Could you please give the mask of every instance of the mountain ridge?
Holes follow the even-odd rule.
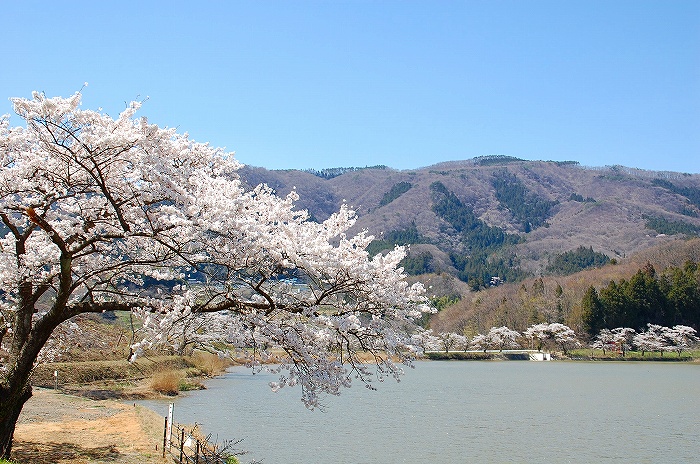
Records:
[[[584,247],[617,260],[654,246],[700,232],[700,205],[696,200],[700,195],[700,175],[667,171],[649,171],[621,166],[587,167],[572,161],[532,161],[502,156],[491,156],[465,160],[447,161],[416,169],[398,170],[382,166],[359,168],[342,168],[337,175],[325,179],[314,174],[312,170],[271,170],[250,166],[243,167],[240,172],[242,180],[251,186],[264,183],[283,196],[294,188],[300,196],[299,208],[308,210],[314,220],[324,220],[345,202],[357,211],[357,221],[350,233],[365,230],[379,238],[414,227],[423,241],[412,245],[409,253],[415,257],[428,254],[433,267],[427,270],[459,276],[466,281],[470,279],[462,265],[481,275],[479,285],[487,285],[489,277],[499,277],[496,262],[500,261],[522,269],[524,275],[546,275],[549,263],[560,254]],[[436,212],[439,191],[455,197],[464,218],[473,213],[472,227],[496,228],[507,234],[519,236],[518,243],[501,247],[490,244],[476,250],[473,234],[468,237],[448,216],[446,211]],[[685,234],[669,233],[681,229]]]

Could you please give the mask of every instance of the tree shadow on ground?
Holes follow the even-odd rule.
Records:
[[[19,463],[34,464],[53,464],[59,462],[72,462],[81,458],[86,461],[100,460],[100,462],[110,462],[115,461],[119,458],[120,454],[117,450],[115,445],[109,445],[100,447],[88,448],[69,443],[40,443],[20,441],[16,441],[13,445],[11,459]]]

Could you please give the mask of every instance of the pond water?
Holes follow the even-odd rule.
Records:
[[[358,384],[336,397],[326,398],[324,411],[308,411],[301,402],[299,389],[285,389],[273,394],[266,384],[276,377],[269,374],[252,375],[249,369],[234,368],[225,375],[207,382],[207,389],[175,399],[175,422],[197,424],[218,439],[244,439],[239,447],[250,452],[240,461],[261,460],[264,464],[315,463],[353,464],[370,463],[420,463],[443,464],[480,462],[495,463],[567,462],[576,463],[625,462],[644,463],[697,462],[700,451],[700,365],[684,363],[634,362],[426,361],[407,371],[400,383],[389,381],[378,385],[378,391],[369,391]],[[145,405],[165,416],[168,401],[143,401]]]

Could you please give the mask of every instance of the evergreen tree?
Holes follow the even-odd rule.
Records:
[[[590,286],[583,296],[582,303],[582,317],[584,330],[592,337],[593,337],[606,327],[605,318],[605,313],[603,305],[596,290],[593,286]]]
[[[607,255],[593,251],[592,247],[579,246],[577,249],[565,252],[555,256],[551,263],[547,266],[547,271],[554,274],[567,275],[575,273],[587,268],[602,266],[609,263],[610,259]]]
[[[680,323],[691,326],[700,327],[700,276],[697,263],[687,262],[683,268],[674,268],[670,270],[668,281],[669,288],[667,294],[668,309],[666,319],[664,325],[669,327]]]
[[[659,277],[652,265],[648,263],[627,281],[623,279],[618,283],[611,281],[606,287],[602,288],[597,296],[593,287],[589,288],[582,300],[582,322],[588,333],[594,335],[601,329],[613,329],[619,327],[630,327],[640,331],[649,324],[663,326],[687,325],[694,328],[700,326],[700,274],[697,263],[687,262],[683,268],[670,267]]]
[[[600,291],[600,299],[603,305],[605,314],[605,328],[611,328],[625,326],[626,314],[628,313],[627,302],[627,298],[624,291],[627,286],[627,282],[623,278],[619,285],[612,281]]]

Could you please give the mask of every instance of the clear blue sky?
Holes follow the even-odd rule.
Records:
[[[75,1],[57,2],[0,0],[3,38],[0,44],[0,113],[11,113],[10,96],[30,96],[34,89],[52,96],[70,96],[87,81],[83,106],[117,114],[129,100],[150,97],[140,112],[153,122],[188,132],[195,139],[234,151],[241,162],[270,169],[344,167],[382,164],[402,170],[489,154],[503,154],[527,159],[574,160],[592,166],[617,164],[648,169],[700,173],[700,1],[563,1],[172,1]]]

